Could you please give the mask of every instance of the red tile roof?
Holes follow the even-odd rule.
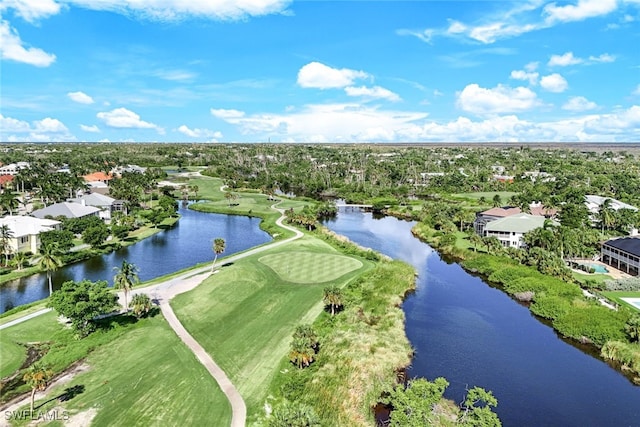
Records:
[[[107,181],[113,179],[113,175],[111,174],[108,175],[103,172],[95,172],[84,176],[83,177],[86,182],[99,181]]]
[[[519,207],[495,207],[481,213],[483,215],[493,216],[500,217],[505,217],[518,214],[522,212]]]
[[[11,175],[0,175],[0,185],[4,185],[13,181],[14,177]]]

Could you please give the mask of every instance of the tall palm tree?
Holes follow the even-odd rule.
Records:
[[[608,198],[603,201],[600,207],[598,214],[601,223],[602,229],[602,235],[606,227],[608,229],[613,226],[615,222],[615,212],[612,206],[612,200]]]
[[[493,207],[500,207],[502,204],[502,199],[499,194],[495,194],[492,200],[493,204]]]
[[[8,263],[8,256],[11,251],[11,247],[9,241],[14,237],[14,233],[9,227],[7,224],[0,226],[0,252],[5,255],[5,267]]]
[[[290,360],[298,366],[298,368],[308,367],[312,361],[313,362],[315,354],[315,350],[310,346],[308,340],[303,337],[294,337],[291,343],[291,349],[289,355]]]
[[[212,248],[215,254],[215,255],[211,270],[213,272],[218,255],[224,252],[225,251],[226,243],[224,239],[222,238],[218,238],[214,239],[213,247]]]
[[[5,190],[0,197],[0,201],[2,208],[7,210],[11,216],[13,215],[13,211],[17,209],[19,205],[19,201],[16,194],[13,191]]]
[[[17,252],[12,258],[11,262],[13,266],[15,266],[20,272],[22,269],[23,265],[27,258],[26,254],[23,252]]]
[[[114,270],[117,272],[114,277],[114,288],[118,289],[122,289],[124,293],[125,305],[125,313],[129,310],[127,298],[128,293],[135,284],[139,283],[138,270],[136,265],[128,262],[124,259],[120,268],[114,266]]]
[[[38,264],[40,268],[46,270],[47,274],[49,289],[49,297],[53,293],[52,282],[52,272],[62,265],[61,255],[61,251],[56,243],[50,243],[52,244],[41,245],[40,250],[40,254],[41,256]]]
[[[36,391],[44,391],[48,385],[48,381],[53,377],[53,372],[45,365],[35,363],[27,370],[23,376],[23,380],[30,386],[32,390],[31,394],[30,411],[33,415],[34,405],[34,400]]]

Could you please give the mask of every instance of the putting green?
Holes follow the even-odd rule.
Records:
[[[323,253],[305,252],[282,252],[284,253],[270,254],[259,258],[259,261],[273,270],[283,280],[296,283],[321,283],[334,280],[346,274],[362,267],[364,265],[359,260],[346,256]]]

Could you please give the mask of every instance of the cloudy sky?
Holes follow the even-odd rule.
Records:
[[[126,141],[253,142],[538,141],[640,141],[640,0],[406,1],[176,0],[0,0],[0,50],[1,58],[0,141]]]

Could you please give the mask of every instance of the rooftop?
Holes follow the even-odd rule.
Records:
[[[537,216],[524,213],[518,214],[488,222],[485,228],[486,231],[493,231],[512,232],[525,233],[537,228],[543,227],[546,218],[542,216]]]
[[[97,193],[92,193],[78,198],[67,200],[70,202],[82,204],[83,200],[86,206],[99,206],[104,207],[111,206],[115,200],[115,199],[108,196]]]
[[[0,219],[0,226],[7,225],[12,232],[14,238],[30,235],[36,235],[42,232],[51,231],[57,225],[61,223],[59,221],[46,219],[42,219],[26,216],[7,216]]]
[[[95,172],[84,176],[83,177],[86,182],[99,181],[107,181],[113,179],[113,175],[111,174],[107,175],[106,173],[102,172]]]
[[[65,202],[61,203],[57,203],[41,209],[32,212],[32,215],[37,218],[43,218],[47,216],[55,217],[62,216],[69,218],[78,218],[94,214],[100,211],[100,209],[92,206],[85,206],[78,203]]]
[[[495,207],[486,211],[479,213],[482,215],[500,217],[506,217],[518,214],[522,212],[520,208],[516,207],[507,206],[505,207]]]
[[[606,242],[604,244],[610,247],[612,247],[640,257],[640,238],[636,237],[625,237],[623,238],[613,239]]]

